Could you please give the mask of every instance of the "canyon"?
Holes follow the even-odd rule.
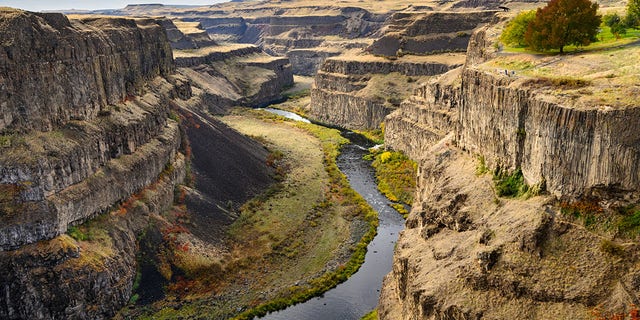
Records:
[[[218,318],[232,317],[269,298],[279,297],[278,290],[265,290],[240,303],[242,293],[201,298],[174,266],[161,259],[163,251],[190,252],[206,261],[219,243],[246,203],[279,182],[272,145],[296,154],[293,136],[311,140],[297,128],[237,111],[236,106],[262,107],[285,99],[282,92],[294,85],[294,76],[314,76],[308,99],[299,109],[314,122],[333,127],[384,134],[384,148],[403,152],[419,164],[413,206],[397,242],[391,271],[384,279],[377,311],[378,319],[591,319],[629,313],[639,304],[640,276],[637,235],[625,233],[619,222],[635,214],[640,195],[640,149],[638,94],[637,42],[614,48],[561,55],[534,55],[505,51],[497,39],[505,23],[515,13],[497,11],[498,2],[470,1],[407,3],[388,0],[305,3],[300,1],[243,1],[200,7],[134,5],[106,12],[109,16],[38,13],[0,8],[0,225],[0,317],[10,319],[125,318],[151,315],[131,301],[142,286],[158,296],[141,296],[148,304],[164,300],[168,307],[156,312],[210,312],[201,305],[226,306]],[[499,180],[519,173],[527,195],[512,197],[497,194]],[[339,217],[333,230],[345,229],[350,242],[364,234],[362,220]],[[247,243],[289,250],[295,244],[263,234]],[[306,203],[317,216],[303,218],[315,225],[322,217],[314,198]],[[166,297],[162,286],[185,286],[184,293]],[[534,8],[540,4],[523,1],[508,4],[514,10]],[[242,279],[228,286],[239,292],[253,286]],[[292,139],[267,140],[256,128]],[[316,231],[289,235],[305,240],[321,235]],[[265,278],[269,271],[251,270],[250,275]],[[346,260],[337,258],[326,264],[336,268]],[[152,272],[139,272],[145,266],[159,266]],[[190,233],[180,231],[186,218]],[[317,258],[299,253],[303,262]],[[308,151],[308,166],[316,165]],[[333,251],[352,250],[338,245]]]

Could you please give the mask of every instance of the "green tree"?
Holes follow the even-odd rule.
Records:
[[[525,34],[527,30],[529,23],[535,19],[536,13],[535,9],[529,11],[524,11],[520,12],[517,16],[507,23],[500,37],[500,39],[504,44],[509,45],[525,46]]]
[[[552,0],[543,8],[537,9],[536,16],[534,20],[529,23],[525,36],[525,42],[534,49],[542,51],[552,49],[559,49],[562,54],[564,46],[573,44],[579,46],[585,46],[596,40],[596,36],[601,22],[601,17],[597,14],[598,4],[587,0]]]
[[[637,28],[640,24],[640,0],[628,0],[627,7],[627,11],[625,19],[625,23],[628,27],[633,28]]]
[[[623,24],[622,18],[616,13],[612,13],[614,14],[608,14],[603,17],[603,21],[606,26],[610,27],[612,35],[613,34],[619,40],[620,36],[626,34],[626,26],[624,22]]]

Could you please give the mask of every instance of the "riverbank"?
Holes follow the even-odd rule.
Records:
[[[133,306],[122,314],[123,318],[166,319],[200,317],[205,314],[207,318],[248,318],[318,295],[343,281],[358,269],[364,258],[367,243],[374,237],[377,220],[375,213],[358,194],[349,188],[345,177],[338,169],[335,163],[340,145],[348,142],[338,131],[310,124],[294,123],[260,110],[238,109],[219,120],[262,143],[269,152],[266,163],[274,168],[274,177],[277,182],[264,193],[241,206],[239,210],[229,210],[228,215],[236,217],[236,221],[230,225],[217,242],[197,243],[188,240],[191,228],[203,229],[203,225],[193,226],[187,223],[176,241],[180,249],[169,257],[173,276],[164,299],[144,306]],[[229,203],[228,208],[239,207]]]

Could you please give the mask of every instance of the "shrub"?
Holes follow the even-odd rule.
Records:
[[[521,12],[514,18],[508,22],[505,28],[500,36],[500,41],[507,45],[525,46],[525,33],[530,22],[534,20],[536,15],[536,11],[531,10]]]
[[[495,184],[496,192],[499,197],[504,197],[513,198],[523,196],[530,196],[529,190],[529,186],[525,183],[523,175],[521,169],[517,169],[510,175],[502,172],[498,169],[494,176],[494,180]]]

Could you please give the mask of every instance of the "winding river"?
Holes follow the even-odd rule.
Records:
[[[360,136],[351,132],[343,132],[343,135],[351,140],[350,144],[343,146],[341,154],[337,159],[338,167],[347,177],[353,189],[361,195],[379,213],[379,225],[377,235],[369,245],[365,260],[360,269],[345,282],[328,291],[323,295],[280,311],[269,314],[260,319],[303,320],[324,320],[328,319],[343,320],[357,320],[377,306],[382,281],[384,276],[391,271],[394,247],[399,233],[403,228],[404,221],[400,214],[389,206],[389,200],[377,190],[374,173],[369,163],[361,158],[372,145]],[[277,114],[296,120],[300,116],[289,112],[278,110]]]

